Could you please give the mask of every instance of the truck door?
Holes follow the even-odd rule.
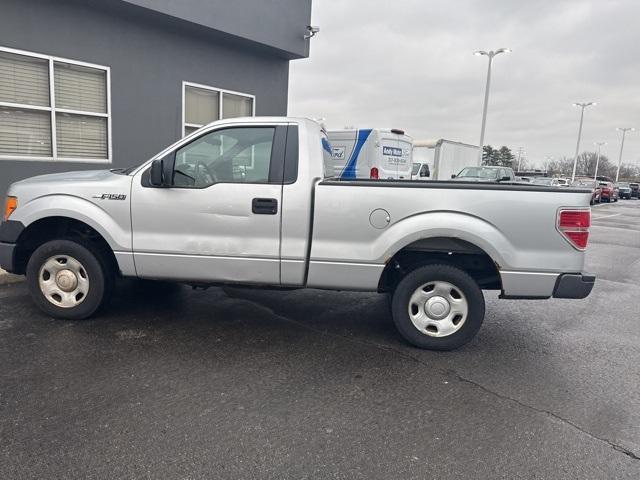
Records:
[[[220,281],[280,284],[280,230],[283,177],[287,130],[287,125],[246,124],[238,126],[221,126],[203,133],[191,141],[178,147],[163,158],[163,187],[154,187],[149,184],[150,167],[138,173],[133,182],[131,200],[134,262],[138,276],[150,278],[165,278],[198,281]]]

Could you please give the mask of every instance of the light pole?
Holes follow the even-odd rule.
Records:
[[[594,145],[597,145],[598,148],[597,153],[597,157],[594,176],[594,181],[597,181],[597,176],[599,164],[601,153],[601,147],[607,143],[608,142],[594,142]]]
[[[512,51],[507,48],[501,48],[495,51],[475,51],[473,55],[480,56],[488,56],[488,66],[483,109],[480,139],[479,159],[479,163],[481,163],[482,159],[487,111],[491,78],[491,74],[493,59],[495,56],[501,53],[509,53]]]
[[[579,151],[583,123],[584,113],[585,108],[589,106],[596,105],[596,103],[594,102],[577,103],[579,102],[573,104],[573,106],[581,107],[581,112],[577,143],[576,150],[574,158],[574,161],[571,182],[573,183],[575,179],[577,162]]]
[[[548,172],[550,164],[553,161],[554,157],[550,155],[546,155],[545,158],[545,162],[543,165],[544,171],[547,172]]]
[[[617,128],[618,131],[622,131],[622,137],[619,155],[619,159],[617,168],[616,177],[616,183],[618,182],[620,169],[621,168],[622,156],[624,144],[625,137],[627,131],[633,131],[636,129],[633,127],[628,127],[624,128]]]
[[[517,171],[516,173],[520,171],[521,167],[521,157],[523,153],[527,153],[525,152],[523,147],[519,147],[518,150],[517,163]]]

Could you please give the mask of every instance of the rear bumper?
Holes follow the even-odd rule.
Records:
[[[595,282],[595,276],[581,273],[558,273],[511,271],[501,271],[502,290],[500,298],[507,299],[547,299],[552,297],[557,298],[572,298],[576,299],[588,297]]]
[[[582,299],[587,297],[591,292],[595,283],[595,275],[585,274],[562,274],[557,278],[552,297],[557,298]]]

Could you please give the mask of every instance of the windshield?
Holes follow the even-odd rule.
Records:
[[[412,171],[411,174],[413,175],[417,175],[420,168],[420,163],[413,163],[412,167]]]
[[[498,179],[498,171],[497,169],[482,167],[465,167],[458,175],[458,177],[474,178],[491,179]]]

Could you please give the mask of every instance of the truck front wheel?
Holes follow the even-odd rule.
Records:
[[[110,295],[113,284],[114,276],[109,264],[100,254],[98,249],[82,245],[71,239],[48,241],[35,250],[29,260],[26,273],[30,293],[37,306],[45,313],[53,317],[67,319],[78,320],[90,317],[103,305]]]
[[[455,349],[467,343],[476,335],[482,324],[485,312],[484,297],[481,290],[473,278],[464,271],[449,265],[436,264],[420,267],[407,274],[398,284],[393,294],[392,305],[393,319],[398,330],[405,339],[416,347],[435,350],[450,350]]]

